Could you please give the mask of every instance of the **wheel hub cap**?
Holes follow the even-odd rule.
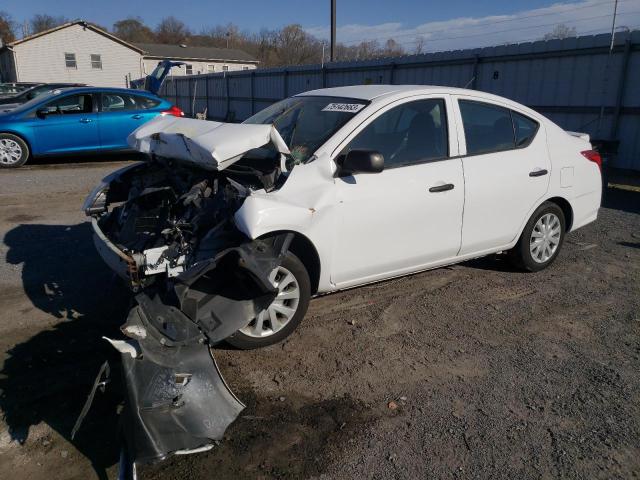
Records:
[[[533,229],[530,240],[530,252],[534,261],[538,263],[545,263],[554,255],[560,243],[561,231],[561,226],[559,218],[554,213],[547,213],[540,218],[536,223]]]
[[[22,156],[22,149],[18,143],[13,140],[9,139],[0,139],[0,164],[10,165],[18,162]]]
[[[300,290],[299,285],[294,275],[287,269],[280,266],[270,274],[269,279],[278,292],[277,296],[268,308],[260,313],[245,327],[239,331],[247,336],[261,338],[273,335],[282,329],[291,321],[297,310],[300,298]]]

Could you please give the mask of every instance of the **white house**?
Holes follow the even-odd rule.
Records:
[[[184,45],[177,45],[155,44],[138,43],[134,45],[144,51],[143,66],[145,74],[150,73],[157,65],[159,61],[166,59],[185,62],[183,66],[172,69],[172,75],[190,75],[239,70],[247,70],[257,68],[258,61],[250,55],[241,50],[209,47],[195,47]]]
[[[0,80],[6,82],[58,82],[81,83],[96,86],[127,87],[129,80],[140,78],[152,71],[160,60],[169,59],[183,61],[188,64],[172,71],[173,75],[203,73],[256,68],[257,62],[253,57],[239,50],[202,47],[185,47],[177,45],[133,44],[124,41],[90,23],[78,20],[6,44],[0,48]]]

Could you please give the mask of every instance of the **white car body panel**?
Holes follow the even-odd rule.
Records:
[[[295,166],[283,186],[270,192],[252,191],[234,215],[236,227],[253,239],[278,231],[293,231],[312,242],[320,262],[318,293],[325,293],[462,261],[513,247],[534,210],[547,199],[561,199],[570,205],[573,218],[570,229],[576,229],[596,219],[601,197],[601,176],[597,165],[583,157],[579,152],[592,149],[585,136],[569,134],[538,113],[515,102],[486,93],[446,87],[377,85],[332,88],[308,92],[300,95],[343,97],[369,100],[370,104],[356,113],[344,126],[316,150],[313,161]],[[446,99],[449,137],[449,159],[389,169],[377,174],[358,174],[342,178],[336,177],[336,160],[342,148],[375,118],[390,108],[404,102],[433,97]],[[466,143],[457,99],[464,97],[506,107],[536,120],[540,127],[533,141],[526,148],[466,157]],[[286,146],[275,129],[268,125],[219,125],[207,132],[195,124],[198,154],[182,149],[176,141],[171,142],[171,152],[160,145],[150,146],[150,132],[139,131],[134,142],[143,150],[173,154],[222,169],[251,147],[271,142],[284,154]],[[428,188],[445,183],[455,184],[454,190],[432,194]],[[530,177],[528,173],[538,169],[548,170],[545,176]],[[171,127],[186,136],[187,129]],[[194,120],[198,125],[213,123]],[[191,147],[194,138],[185,138]],[[257,127],[249,136],[249,127]]]
[[[249,150],[273,143],[281,153],[288,154],[289,150],[275,127],[268,125],[234,124],[168,116],[159,116],[140,127],[129,135],[128,143],[132,148],[141,152],[189,162],[211,170],[222,170],[237,161]]]
[[[538,115],[531,111],[522,111],[506,103],[493,101],[492,104],[515,110],[538,121],[541,126],[532,142],[525,148],[475,155],[467,155],[464,128],[458,128],[458,142],[464,156],[462,160],[465,176],[465,209],[462,230],[462,244],[459,254],[463,255],[486,250],[497,247],[504,248],[516,242],[520,232],[520,227],[547,192],[550,176],[530,177],[530,172],[541,170],[552,171],[547,150],[544,125]],[[483,101],[483,95],[455,95],[455,100]],[[460,110],[455,109],[459,124],[463,125]]]

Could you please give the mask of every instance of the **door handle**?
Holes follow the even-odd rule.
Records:
[[[440,192],[442,192],[454,189],[454,184],[445,184],[436,186],[429,188],[429,192],[435,193]]]
[[[535,170],[529,173],[529,176],[532,177],[537,177],[546,175],[548,172],[549,171],[545,169],[541,169],[539,170]]]
[[[92,119],[86,118],[82,118],[78,121],[80,121],[80,123],[91,123],[92,121]]]
[[[132,118],[138,120],[136,119],[140,119],[144,117],[140,114],[136,114],[132,116]]]

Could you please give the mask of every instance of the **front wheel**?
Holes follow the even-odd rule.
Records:
[[[532,272],[539,271],[550,265],[556,258],[563,244],[566,225],[563,211],[559,206],[551,202],[545,202],[536,210],[527,223],[518,242],[510,253],[510,258],[516,266]]]
[[[278,290],[278,296],[267,309],[261,312],[245,327],[234,333],[231,337],[227,338],[227,342],[236,347],[244,350],[258,348],[274,344],[289,336],[300,323],[306,314],[311,294],[310,281],[308,273],[301,261],[292,252],[288,252],[279,266],[271,272],[269,279]]]
[[[16,168],[25,164],[29,157],[29,148],[25,141],[18,136],[6,133],[0,133],[0,168]]]

